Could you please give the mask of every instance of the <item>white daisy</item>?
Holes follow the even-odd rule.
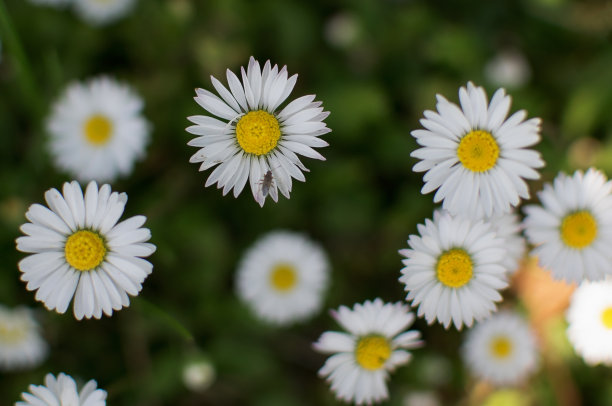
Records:
[[[612,279],[596,282],[583,282],[573,294],[566,316],[569,324],[567,331],[568,338],[575,350],[588,364],[593,365],[601,363],[609,366],[612,365]]]
[[[228,91],[216,78],[211,77],[213,85],[221,97],[203,89],[196,89],[196,101],[211,114],[221,119],[205,116],[188,117],[195,125],[188,127],[186,131],[199,136],[191,140],[188,145],[200,148],[189,160],[193,163],[201,163],[200,171],[219,165],[207,179],[205,187],[217,183],[219,188],[223,188],[223,196],[233,189],[235,198],[239,195],[248,180],[255,200],[262,206],[268,193],[276,203],[279,191],[288,199],[292,186],[292,178],[305,181],[302,171],[307,171],[297,155],[323,160],[323,156],[313,149],[329,145],[320,136],[331,131],[323,121],[329,115],[313,95],[303,96],[290,102],[282,110],[276,111],[292,91],[298,75],[288,76],[286,66],[281,69],[267,61],[262,71],[258,62],[251,56],[246,73],[241,67],[242,83],[234,73],[227,69]]]
[[[498,385],[512,385],[517,384],[524,380],[534,371],[537,365],[537,354],[535,337],[530,327],[522,317],[516,314],[508,312],[501,312],[488,319],[475,325],[468,333],[462,349],[465,362],[474,375],[481,379],[487,380]]]
[[[72,0],[78,15],[84,20],[93,25],[104,25],[120,19],[130,12],[137,0]]]
[[[314,346],[317,351],[327,354],[333,354],[319,371],[319,375],[331,382],[331,388],[336,394],[337,398],[349,402],[354,402],[358,405],[381,401],[388,398],[387,380],[391,371],[400,366],[409,362],[412,354],[405,350],[416,348],[422,345],[419,332],[415,330],[405,331],[414,321],[414,314],[410,312],[408,307],[400,303],[385,303],[378,298],[373,301],[367,301],[362,304],[355,304],[352,310],[344,306],[331,314],[347,332],[324,332]]]
[[[514,213],[508,213],[495,216],[487,220],[492,226],[498,237],[504,239],[504,245],[507,251],[507,255],[503,259],[502,265],[512,274],[517,271],[526,252],[526,243],[525,238],[521,235],[522,225],[518,216]]]
[[[287,324],[305,319],[317,313],[321,306],[324,292],[328,284],[329,263],[326,254],[320,246],[298,233],[276,231],[268,234],[257,241],[245,254],[238,268],[237,277],[237,286],[238,294],[253,310],[261,319],[278,324]]]
[[[528,239],[535,247],[531,254],[538,256],[540,264],[544,267],[550,269],[555,279],[563,279],[569,282],[579,282],[583,280],[601,280],[608,274],[612,274],[610,263],[612,256],[612,182],[608,181],[603,173],[590,168],[584,175],[582,171],[577,171],[571,177],[561,173],[555,178],[553,185],[545,184],[543,190],[537,194],[543,206],[532,205],[525,207],[526,218],[524,220],[525,232]]]
[[[22,401],[15,402],[15,406],[39,406],[48,405],[71,406],[105,406],[106,402],[107,392],[101,389],[97,389],[97,384],[95,380],[88,381],[79,393],[76,383],[73,378],[61,372],[57,377],[49,373],[45,378],[45,385],[30,385],[29,388],[30,393],[22,393]]]
[[[425,184],[421,191],[425,194],[438,189],[434,197],[435,202],[443,201],[443,208],[454,214],[460,214],[476,218],[509,212],[512,206],[517,206],[522,198],[529,198],[528,187],[524,179],[538,179],[540,174],[533,169],[544,165],[539,153],[526,148],[539,142],[540,119],[535,118],[524,121],[527,113],[522,109],[506,119],[512,99],[501,89],[496,91],[488,106],[484,89],[469,82],[467,88],[461,87],[459,93],[461,108],[446,100],[443,96],[437,95],[437,112],[425,111],[421,123],[425,129],[416,130],[411,133],[422,147],[412,152],[411,156],[422,160],[412,168],[418,172],[428,171],[424,176]]]
[[[7,371],[34,367],[40,364],[46,357],[48,352],[48,348],[46,343],[41,336],[39,326],[29,310],[23,307],[12,309],[0,305],[0,369]]]
[[[149,138],[149,124],[142,115],[143,101],[131,88],[108,77],[99,77],[84,83],[74,83],[68,86],[64,93],[55,104],[51,115],[47,123],[47,128],[50,135],[50,150],[56,165],[82,181],[96,180],[101,181],[112,181],[118,177],[130,174],[135,161],[142,157]]]
[[[115,311],[129,305],[128,294],[134,296],[140,292],[144,280],[152,271],[152,264],[144,259],[155,251],[155,246],[146,242],[151,236],[149,229],[141,227],[147,219],[143,216],[134,216],[117,224],[127,201],[127,194],[112,192],[110,186],[106,184],[99,188],[94,180],[88,184],[84,197],[78,182],[64,183],[63,196],[57,189],[49,189],[44,196],[50,209],[39,204],[31,205],[25,216],[31,222],[21,225],[21,231],[27,235],[17,238],[17,249],[24,252],[33,253],[19,262],[19,268],[22,273],[21,279],[27,283],[27,290],[36,290],[35,299],[44,303],[47,308],[61,313],[65,312],[73,296],[75,297],[73,308],[75,317],[79,320],[83,318],[101,318],[102,312],[109,316]]]
[[[434,214],[434,220],[426,220],[424,225],[417,226],[420,236],[410,235],[408,242],[410,249],[401,249],[399,253],[407,258],[402,261],[405,266],[401,271],[400,281],[404,283],[408,301],[412,301],[412,306],[418,306],[418,317],[425,317],[428,323],[432,324],[436,319],[447,329],[452,321],[457,329],[461,329],[463,325],[471,326],[474,320],[481,320],[497,309],[494,303],[503,299],[497,290],[507,287],[506,270],[503,264],[507,254],[504,240],[498,237],[489,223],[452,215],[444,211],[439,211]]]

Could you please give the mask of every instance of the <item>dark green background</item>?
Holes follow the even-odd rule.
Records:
[[[405,247],[407,238],[432,211],[432,195],[421,196],[422,175],[410,171],[416,161],[408,156],[416,145],[409,131],[418,128],[423,109],[434,109],[436,92],[456,102],[458,88],[471,80],[492,92],[497,88],[484,77],[484,65],[503,49],[521,50],[531,67],[531,79],[524,87],[509,90],[513,97],[512,111],[522,108],[543,119],[543,141],[538,147],[547,163],[542,179],[551,180],[558,171],[593,165],[612,170],[612,90],[612,9],[608,1],[532,0],[517,1],[367,0],[346,1],[140,0],[133,12],[117,23],[96,29],[79,20],[72,11],[36,6],[24,0],[2,0],[29,63],[20,58],[5,15],[1,22],[0,107],[0,302],[10,306],[23,304],[36,308],[51,348],[48,361],[33,371],[0,374],[0,405],[12,404],[30,383],[41,384],[47,371],[96,380],[109,394],[108,405],[337,405],[327,385],[315,375],[326,357],[313,352],[311,345],[324,330],[339,329],[325,311],[310,321],[290,328],[274,328],[258,322],[234,294],[234,274],[240,254],[262,234],[280,228],[305,232],[324,246],[332,261],[332,281],[325,300],[325,309],[380,297],[387,301],[403,300],[404,292],[397,280],[401,266],[398,250]],[[145,114],[154,127],[147,155],[131,176],[113,183],[113,189],[129,193],[126,216],[145,214],[158,251],[150,258],[155,269],[130,307],[102,320],[76,321],[70,313],[59,315],[46,311],[25,288],[16,265],[23,256],[13,247],[29,203],[42,202],[44,191],[72,179],[54,169],[47,153],[44,120],[53,102],[69,82],[102,74],[108,74],[133,85],[146,101]],[[305,183],[295,182],[291,197],[259,208],[246,189],[237,200],[203,184],[210,171],[201,174],[187,159],[197,150],[187,146],[186,116],[205,113],[193,100],[196,86],[212,90],[209,74],[225,82],[224,71],[246,65],[251,54],[262,63],[268,58],[300,76],[292,97],[315,93],[332,115],[326,121],[333,132],[323,137],[331,144],[320,151],[328,161],[303,160],[309,169]],[[391,405],[401,405],[403,396],[413,389],[433,389],[446,404],[469,404],[465,386],[472,383],[458,356],[462,333],[416,322],[428,345],[414,352],[414,362],[398,370],[390,380]],[[585,405],[612,403],[611,372],[605,368],[588,368],[571,351],[566,356],[572,379]],[[203,355],[209,357],[218,372],[215,384],[203,393],[192,393],[181,384],[180,372],[186,361]],[[522,390],[528,404],[556,404],[550,376],[540,371]],[[326,25],[341,14],[356,26],[356,36],[346,44],[335,45],[326,38]],[[190,342],[173,325],[180,322],[196,339]],[[540,182],[532,184],[533,193],[541,187]]]

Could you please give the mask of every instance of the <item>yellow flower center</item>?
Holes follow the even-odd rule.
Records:
[[[85,138],[92,144],[96,146],[101,146],[107,143],[110,139],[112,135],[113,125],[111,121],[104,115],[97,114],[92,116],[84,123],[84,130]]]
[[[0,342],[10,344],[17,343],[22,341],[26,338],[27,332],[26,326],[19,324],[17,325],[0,325]]]
[[[236,134],[237,140],[241,148],[247,153],[258,155],[265,155],[276,147],[281,135],[279,123],[277,119],[271,114],[262,110],[256,111],[252,111],[241,117],[236,126]]]
[[[356,360],[361,367],[368,370],[376,370],[382,368],[391,354],[391,346],[386,338],[379,336],[366,336],[359,339],[355,351],[355,356]]]
[[[490,351],[493,357],[500,359],[506,358],[512,353],[513,347],[512,342],[506,337],[501,336],[493,339],[490,344]]]
[[[65,248],[65,257],[67,262],[74,268],[80,271],[89,271],[99,266],[104,260],[106,253],[106,248],[103,240],[97,233],[86,230],[80,230],[71,235],[66,241]]]
[[[598,229],[596,219],[587,211],[580,211],[567,215],[563,220],[561,226],[561,237],[563,241],[567,246],[578,249],[581,249],[591,244],[596,237]]]
[[[608,329],[612,329],[612,306],[608,307],[602,312],[601,317],[602,322],[604,326]]]
[[[295,286],[297,282],[297,273],[295,268],[291,264],[280,263],[275,266],[272,270],[270,274],[270,280],[272,287],[279,291],[284,292],[291,290]]]
[[[464,249],[452,249],[442,254],[439,258],[436,266],[437,278],[443,284],[448,287],[457,288],[462,286],[469,282],[472,277],[473,271],[473,264],[470,256]]]
[[[492,134],[486,131],[478,130],[473,130],[464,136],[459,143],[457,154],[458,158],[465,168],[475,172],[485,172],[494,167],[499,156],[500,150],[499,146]]]

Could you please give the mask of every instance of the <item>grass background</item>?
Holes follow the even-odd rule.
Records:
[[[287,328],[275,328],[259,322],[234,294],[234,273],[242,252],[265,232],[281,228],[304,232],[324,246],[332,261],[332,279],[323,307],[332,308],[379,297],[387,301],[401,301],[405,294],[397,280],[401,266],[398,250],[406,246],[406,239],[432,211],[432,195],[421,196],[422,175],[410,171],[416,161],[408,155],[417,146],[409,132],[418,128],[423,109],[434,109],[436,92],[457,102],[457,89],[471,80],[492,92],[498,87],[484,74],[486,64],[502,50],[518,50],[530,64],[531,76],[526,85],[509,90],[513,98],[512,112],[522,108],[543,119],[541,151],[547,163],[541,178],[551,180],[558,171],[593,166],[612,171],[612,69],[612,6],[605,0],[501,0],[497,1],[395,0],[312,1],[282,0],[141,0],[127,17],[105,27],[91,27],[69,10],[37,6],[22,0],[0,0],[4,13],[0,25],[2,48],[0,79],[0,302],[9,306],[26,305],[36,309],[52,351],[45,364],[31,371],[0,374],[0,405],[12,404],[30,383],[41,384],[46,372],[64,372],[85,380],[93,378],[109,393],[108,405],[337,405],[326,384],[315,375],[325,358],[310,347],[323,331],[338,328],[325,311],[308,322]],[[43,191],[72,179],[54,168],[48,154],[44,122],[52,104],[69,82],[108,74],[131,84],[145,100],[145,114],[154,127],[146,158],[136,165],[133,175],[112,183],[113,189],[129,193],[125,216],[145,214],[158,251],[150,258],[155,269],[130,307],[102,320],[84,321],[46,311],[25,288],[16,265],[24,255],[16,251],[14,242],[29,204],[43,201]],[[304,160],[309,170],[306,183],[295,182],[291,197],[259,208],[246,190],[237,200],[203,184],[210,171],[201,174],[188,160],[196,149],[187,146],[187,116],[204,113],[193,100],[196,86],[212,90],[209,74],[223,80],[226,67],[236,71],[253,55],[262,63],[268,59],[300,75],[292,97],[315,93],[332,115],[326,121],[333,132],[323,137],[331,144],[321,151],[328,161]],[[391,405],[402,405],[403,396],[413,390],[433,390],[444,404],[477,404],[479,385],[465,371],[458,353],[463,334],[416,322],[428,345],[414,352],[414,362],[398,370],[390,381]],[[553,334],[561,342],[555,353],[566,371],[562,379],[545,367],[518,391],[495,393],[491,405],[568,404],[603,405],[612,403],[612,373],[605,367],[589,368],[566,347],[562,320]],[[180,380],[184,364],[204,356],[214,365],[218,376],[208,391],[192,392]],[[507,292],[509,306],[522,306],[512,291]],[[188,340],[174,324],[185,327],[193,338]],[[542,185],[538,181],[530,186],[534,194]]]

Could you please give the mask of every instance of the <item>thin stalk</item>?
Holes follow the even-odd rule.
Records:
[[[138,297],[137,302],[140,307],[147,313],[155,317],[161,321],[169,327],[184,339],[191,343],[195,342],[194,338],[190,331],[180,323],[177,319],[160,308],[156,305],[141,297]]]

